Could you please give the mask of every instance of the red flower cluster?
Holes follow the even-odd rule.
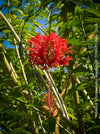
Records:
[[[33,37],[27,42],[30,43],[30,47],[28,48],[29,52],[29,56],[30,56],[29,62],[31,63],[31,66],[35,64],[40,65],[42,69],[46,69],[50,67],[50,68],[64,65],[68,64],[68,61],[73,59],[68,54],[68,53],[72,53],[72,50],[68,50],[73,48],[71,47],[67,47],[67,43],[65,39],[64,38],[60,38],[60,36],[59,36],[55,33],[51,33],[50,35],[46,35],[42,36],[39,34],[38,34],[34,37]],[[65,56],[66,55],[68,56]]]

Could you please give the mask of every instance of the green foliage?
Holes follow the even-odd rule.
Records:
[[[90,101],[95,102],[95,56],[95,31],[94,24],[98,22],[98,36],[100,36],[100,24],[99,26],[100,18],[100,3],[95,3],[91,0],[86,1],[82,0],[51,0],[47,1],[43,0],[19,0],[5,0],[5,3],[0,6],[0,10],[3,9],[7,9],[7,13],[5,16],[12,26],[22,41],[18,42],[17,43],[16,39],[11,30],[0,16],[0,40],[3,47],[0,46],[0,57],[4,54],[9,64],[12,63],[13,67],[9,72],[8,66],[3,58],[0,58],[0,125],[2,134],[28,134],[35,133],[37,134],[36,129],[38,129],[38,133],[43,134],[43,130],[38,115],[40,113],[43,125],[44,128],[47,134],[53,134],[55,130],[56,120],[48,115],[50,114],[42,108],[42,100],[47,90],[43,80],[48,84],[48,80],[47,80],[43,71],[38,67],[39,71],[43,78],[41,78],[38,72],[35,67],[31,68],[28,59],[27,48],[29,44],[27,42],[30,38],[38,33],[43,35],[52,31],[65,38],[67,41],[68,46],[72,46],[74,51],[72,56],[74,60],[69,64],[68,69],[66,66],[55,68],[57,69],[51,69],[51,74],[60,94],[65,88],[67,90],[66,94],[64,98],[64,103],[71,121],[73,125],[77,128],[79,127],[79,123],[77,111],[81,111],[82,117],[83,122],[84,120],[84,127],[87,134],[99,134],[100,126],[100,110],[99,108],[97,120],[94,116],[95,112],[94,107],[90,105]],[[60,121],[61,125],[66,129],[70,131],[70,128],[64,119],[61,111],[59,111]],[[78,91],[79,95],[79,99],[80,103],[76,105],[74,94]],[[28,84],[26,84],[25,78],[23,74],[23,70],[21,67],[20,60],[22,61]],[[6,48],[4,41],[8,41],[14,48]],[[12,69],[17,80],[17,84],[15,84],[14,79],[11,74]],[[16,45],[19,50],[20,58],[17,55],[15,47]],[[61,134],[66,133],[63,128],[59,128]],[[100,50],[98,47],[98,60],[100,57]],[[100,69],[98,64],[98,76],[100,76]],[[88,93],[84,95],[83,89]],[[98,45],[100,42],[100,38],[98,38]],[[76,82],[77,78],[80,82],[78,83]],[[88,100],[87,97],[89,94],[90,98]],[[97,82],[100,83],[100,77]],[[100,101],[98,101],[98,105],[100,105]],[[75,76],[73,81],[72,76]]]

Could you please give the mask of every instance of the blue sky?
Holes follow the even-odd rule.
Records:
[[[4,0],[0,0],[0,8],[1,6],[1,5],[5,3],[5,1]],[[0,10],[4,13],[7,13],[6,10],[2,9],[4,10]]]
[[[8,48],[14,48],[14,46],[10,44],[10,43],[6,40],[3,42],[7,49]],[[3,10],[1,10],[3,14],[7,14],[7,10],[3,8],[1,9]],[[5,0],[0,0],[0,8],[2,5],[3,4],[5,3]]]
[[[5,0],[0,0],[0,8],[2,5],[3,4],[5,3]],[[4,13],[2,14],[7,14],[7,10],[3,8],[1,11]]]
[[[7,49],[8,48],[14,48],[14,46],[10,44],[6,39],[4,42],[3,42]],[[43,25],[45,27],[46,27],[45,22],[46,24],[46,19],[41,19],[43,20],[39,19],[37,21]],[[2,10],[0,10],[4,13],[2,14],[7,14],[7,12],[8,14],[7,9],[2,8]],[[5,0],[0,0],[0,8],[2,5],[3,4],[5,3]],[[36,29],[35,31],[38,33],[38,32],[43,34],[43,32],[37,28]],[[24,1],[26,0],[22,0]],[[12,9],[11,8],[11,10],[12,10]]]

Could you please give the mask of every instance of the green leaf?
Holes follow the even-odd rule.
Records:
[[[75,6],[75,12],[78,13],[82,13],[83,11],[82,7],[78,6]]]
[[[77,90],[82,90],[86,87],[87,83],[82,83],[84,84],[81,84],[77,86]]]
[[[57,20],[58,14],[53,14],[51,17],[52,22],[53,21]]]
[[[90,8],[84,9],[86,11],[88,11],[88,12],[93,14],[99,17],[100,17],[100,12],[97,10]]]
[[[71,38],[66,38],[68,44],[74,44],[78,45],[80,42],[80,41],[74,38],[70,39]]]
[[[16,134],[18,134],[16,133],[21,134],[21,133],[28,134],[32,134],[30,132],[25,130],[25,129],[20,128],[16,128],[11,132]]]
[[[15,8],[17,9],[13,8],[13,11],[18,11],[21,15],[25,15],[23,11],[21,9]]]
[[[70,117],[75,120],[77,120],[77,118],[71,114],[69,113],[68,112],[69,117]]]
[[[47,12],[43,10],[40,14],[42,17],[48,18],[48,13]]]
[[[12,117],[16,119],[17,118],[23,117],[21,118],[25,117],[24,118],[26,117],[28,119],[33,119],[32,115],[29,114],[23,111],[18,111],[17,109],[17,111],[10,109],[12,110],[8,110],[7,112],[10,118],[11,117]]]
[[[17,123],[18,122],[13,122],[9,124],[9,126],[10,128],[16,125]]]
[[[60,34],[64,32],[67,26],[67,22],[63,24],[59,31]]]
[[[26,101],[22,98],[16,98],[17,100],[21,102],[25,102]]]
[[[96,18],[88,17],[85,19],[83,20],[90,23],[95,23],[100,22],[100,18]]]
[[[94,126],[93,126],[88,129],[87,128],[87,132],[93,129],[95,129],[100,128],[100,125],[96,125]]]

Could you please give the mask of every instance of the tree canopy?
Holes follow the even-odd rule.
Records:
[[[0,6],[0,75],[0,133],[3,134],[45,134],[43,133],[52,134],[99,134],[100,130],[100,69],[100,8],[100,4],[99,0],[38,0],[5,0]],[[45,47],[40,51],[39,43],[35,44],[35,40],[37,33],[39,33],[40,42],[43,38],[42,45],[47,38],[46,37],[50,38]],[[30,58],[29,53],[33,55],[33,50],[34,48],[34,55],[32,56],[33,60],[32,59],[31,63],[35,60],[36,53],[38,53],[37,61],[42,64],[30,64],[29,60]],[[59,58],[63,57],[63,61],[57,59],[56,56],[55,65],[59,60],[60,64],[55,67],[51,59],[55,57],[57,53]],[[65,45],[63,42],[63,37],[65,42],[67,42],[68,47],[72,49],[68,53]],[[40,65],[44,65],[47,64],[50,69],[41,69]],[[46,62],[41,62],[40,57],[46,54],[45,59]],[[69,57],[73,57],[69,62],[69,64],[65,64],[65,59],[70,59]],[[52,35],[59,35],[56,37],[51,39],[50,33],[55,33]],[[31,39],[35,39],[34,43],[27,43]],[[9,43],[10,47],[5,46],[5,41]],[[57,48],[53,46],[59,44]],[[43,52],[45,53],[40,54],[38,52]],[[27,48],[30,48],[30,53]],[[51,68],[50,63],[52,63],[52,67]],[[53,44],[53,41],[57,43]],[[66,52],[61,52],[64,50]],[[47,60],[49,56],[49,61]],[[57,37],[60,36],[60,39]],[[35,53],[36,46],[37,48]]]

